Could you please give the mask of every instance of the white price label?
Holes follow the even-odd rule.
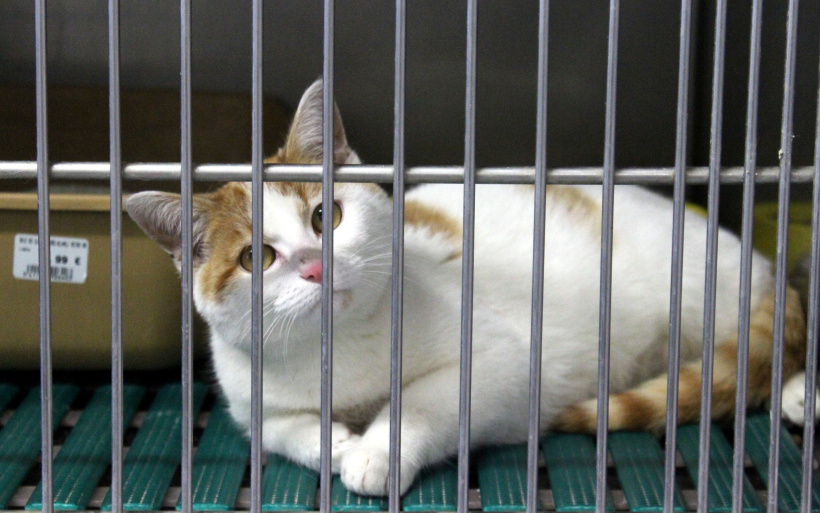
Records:
[[[89,246],[88,239],[51,236],[50,263],[51,282],[57,282],[81,284],[85,282],[87,277]],[[28,280],[39,280],[39,271],[38,234],[16,234],[15,239],[13,267],[14,278]]]

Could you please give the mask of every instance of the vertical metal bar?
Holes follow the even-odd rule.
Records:
[[[406,40],[406,0],[396,0],[395,25],[395,57],[394,80],[395,84],[394,101],[394,160],[392,250],[392,293],[391,300],[392,314],[391,329],[390,452],[388,485],[389,509],[390,513],[399,513],[401,505],[400,486],[401,442],[401,402],[403,323],[404,231],[405,203],[405,100]]]
[[[732,509],[733,513],[742,513],[746,409],[750,322],[752,243],[753,215],[757,141],[757,123],[762,13],[762,0],[753,0],[751,33],[750,38],[750,60],[747,105],[747,120],[743,188],[743,203],[741,239],[740,292],[739,298],[737,387],[735,417],[733,465],[733,496]]]
[[[664,499],[664,513],[674,512],[676,457],[678,386],[680,367],[681,308],[684,241],[685,199],[685,180],[687,145],[687,117],[689,104],[688,97],[692,0],[682,0],[681,5],[680,46],[676,136],[676,152],[674,178],[674,193],[671,268],[669,328],[668,369],[665,462]]]
[[[36,99],[37,133],[38,222],[38,250],[40,337],[41,406],[42,496],[43,511],[49,513],[53,512],[53,480],[52,383],[51,324],[50,267],[49,192],[49,179],[47,125],[47,75],[46,4],[45,0],[37,0],[35,4]]]
[[[109,127],[110,149],[110,203],[111,257],[111,395],[112,440],[111,485],[112,511],[116,513],[123,511],[122,490],[123,439],[123,406],[122,315],[122,171],[121,148],[120,95],[120,71],[119,0],[109,0],[108,24],[109,32]]]
[[[459,422],[458,477],[458,513],[468,512],[470,431],[471,409],[472,326],[473,316],[474,236],[475,220],[475,107],[476,67],[477,17],[478,0],[468,0],[467,5],[466,81],[465,104],[465,149],[463,205],[463,240],[461,332]]]
[[[333,215],[325,215],[322,219],[322,309],[321,331],[322,337],[321,353],[322,357],[321,370],[321,407],[320,508],[322,512],[329,513],[331,506],[331,438],[333,335]],[[335,8],[333,0],[324,0],[324,25],[323,104],[323,159],[322,198],[327,212],[331,212],[334,199],[334,57],[334,28]]]
[[[725,44],[727,0],[718,0],[716,9],[712,99],[707,230],[704,297],[704,311],[702,363],[702,391],[701,402],[699,452],[703,455],[709,454],[710,445],[714,359],[714,340],[715,334],[718,227],[720,172],[722,132]],[[699,458],[698,470],[697,511],[701,513],[708,513],[708,503],[709,457]]]
[[[263,0],[253,0],[252,9],[252,246],[252,277],[251,375],[251,513],[261,513],[262,436],[263,388],[263,279],[262,258],[263,248],[264,192],[263,169],[263,74]]]
[[[538,457],[540,426],[543,310],[544,288],[545,232],[546,219],[547,123],[548,74],[549,0],[541,0],[539,10],[539,46],[537,103],[534,208],[533,262],[531,322],[530,373],[528,443],[527,478],[527,513],[535,513],[538,508]]]
[[[181,168],[181,230],[182,238],[181,267],[182,289],[182,347],[181,351],[182,367],[181,378],[182,384],[181,489],[181,505],[183,513],[190,513],[192,509],[192,490],[193,395],[192,378],[193,356],[192,348],[193,316],[192,300],[193,292],[193,176],[191,146],[191,0],[180,0],[180,25],[181,55],[180,64],[181,86],[180,96]]]
[[[599,330],[598,366],[597,426],[596,479],[596,512],[601,513],[606,511],[607,440],[609,403],[609,370],[611,319],[612,249],[614,206],[615,136],[615,128],[619,17],[619,0],[610,0],[610,14],[609,27],[605,132],[605,144],[602,197],[602,231],[600,279]]]
[[[794,79],[796,58],[797,32],[798,0],[789,0],[784,83],[784,96],[782,112],[778,227],[776,258],[775,302],[773,328],[773,341],[769,454],[767,509],[768,513],[776,513],[778,509],[779,481],[779,461],[781,426],[780,420],[782,407],[782,374],[784,343],[787,279],[788,230],[792,160],[792,145],[794,98]]]
[[[807,513],[811,511],[813,459],[815,432],[817,365],[818,327],[820,327],[820,272],[820,86],[818,86],[817,116],[815,131],[815,149],[812,226],[810,272],[810,282],[808,298],[808,319],[805,396],[803,447],[803,466],[801,504],[801,512]]]

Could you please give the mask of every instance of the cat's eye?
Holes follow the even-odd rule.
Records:
[[[323,211],[323,204],[319,203],[314,210],[311,219],[311,223],[314,230],[317,234],[322,233]],[[340,224],[342,217],[341,207],[338,202],[334,202],[333,207],[333,228],[335,229]]]
[[[252,263],[253,259],[252,248],[250,245],[244,248],[241,253],[239,259],[239,263],[242,268],[248,272],[252,272]],[[275,250],[269,245],[262,245],[262,256],[263,254],[262,267],[263,271],[269,268],[273,263],[275,259]]]

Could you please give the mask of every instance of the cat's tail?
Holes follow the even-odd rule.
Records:
[[[661,431],[665,428],[668,376],[665,374],[644,382],[634,388],[611,396],[609,402],[609,429],[614,430],[638,430]],[[748,406],[759,406],[770,397],[774,306],[773,297],[770,293],[760,303],[752,315],[750,327],[748,379]],[[721,341],[715,348],[712,405],[712,416],[717,419],[734,416],[735,407],[737,356],[737,339]],[[804,367],[806,329],[804,317],[798,294],[791,287],[787,291],[785,323],[783,373],[784,382]],[[678,410],[678,423],[696,422],[700,417],[701,399],[702,362],[699,360],[680,367]],[[570,407],[561,414],[552,428],[561,431],[595,433],[597,421],[597,400],[592,399]]]

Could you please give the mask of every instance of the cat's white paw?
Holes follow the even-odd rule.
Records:
[[[800,425],[804,425],[805,389],[805,373],[801,372],[794,376],[785,383],[782,393],[782,417]],[[820,396],[815,393],[815,418],[820,418]]]
[[[381,448],[359,446],[347,452],[342,461],[341,472],[341,478],[344,485],[349,490],[362,495],[372,495],[383,496],[388,494],[389,452]],[[400,493],[404,494],[415,478],[416,470],[403,463],[401,471]]]
[[[347,426],[343,424],[334,422],[331,437],[331,460],[332,472],[336,473],[340,472],[342,459],[347,452],[359,442],[361,436],[351,432]],[[318,454],[321,448],[317,449]]]
[[[360,439],[360,435],[355,434],[344,424],[337,422],[332,422],[331,445],[331,465],[333,473],[339,473],[343,456],[353,447],[357,444]],[[321,442],[320,427],[317,425],[314,435],[314,441],[306,462],[307,466],[317,471],[319,470],[321,459]]]

